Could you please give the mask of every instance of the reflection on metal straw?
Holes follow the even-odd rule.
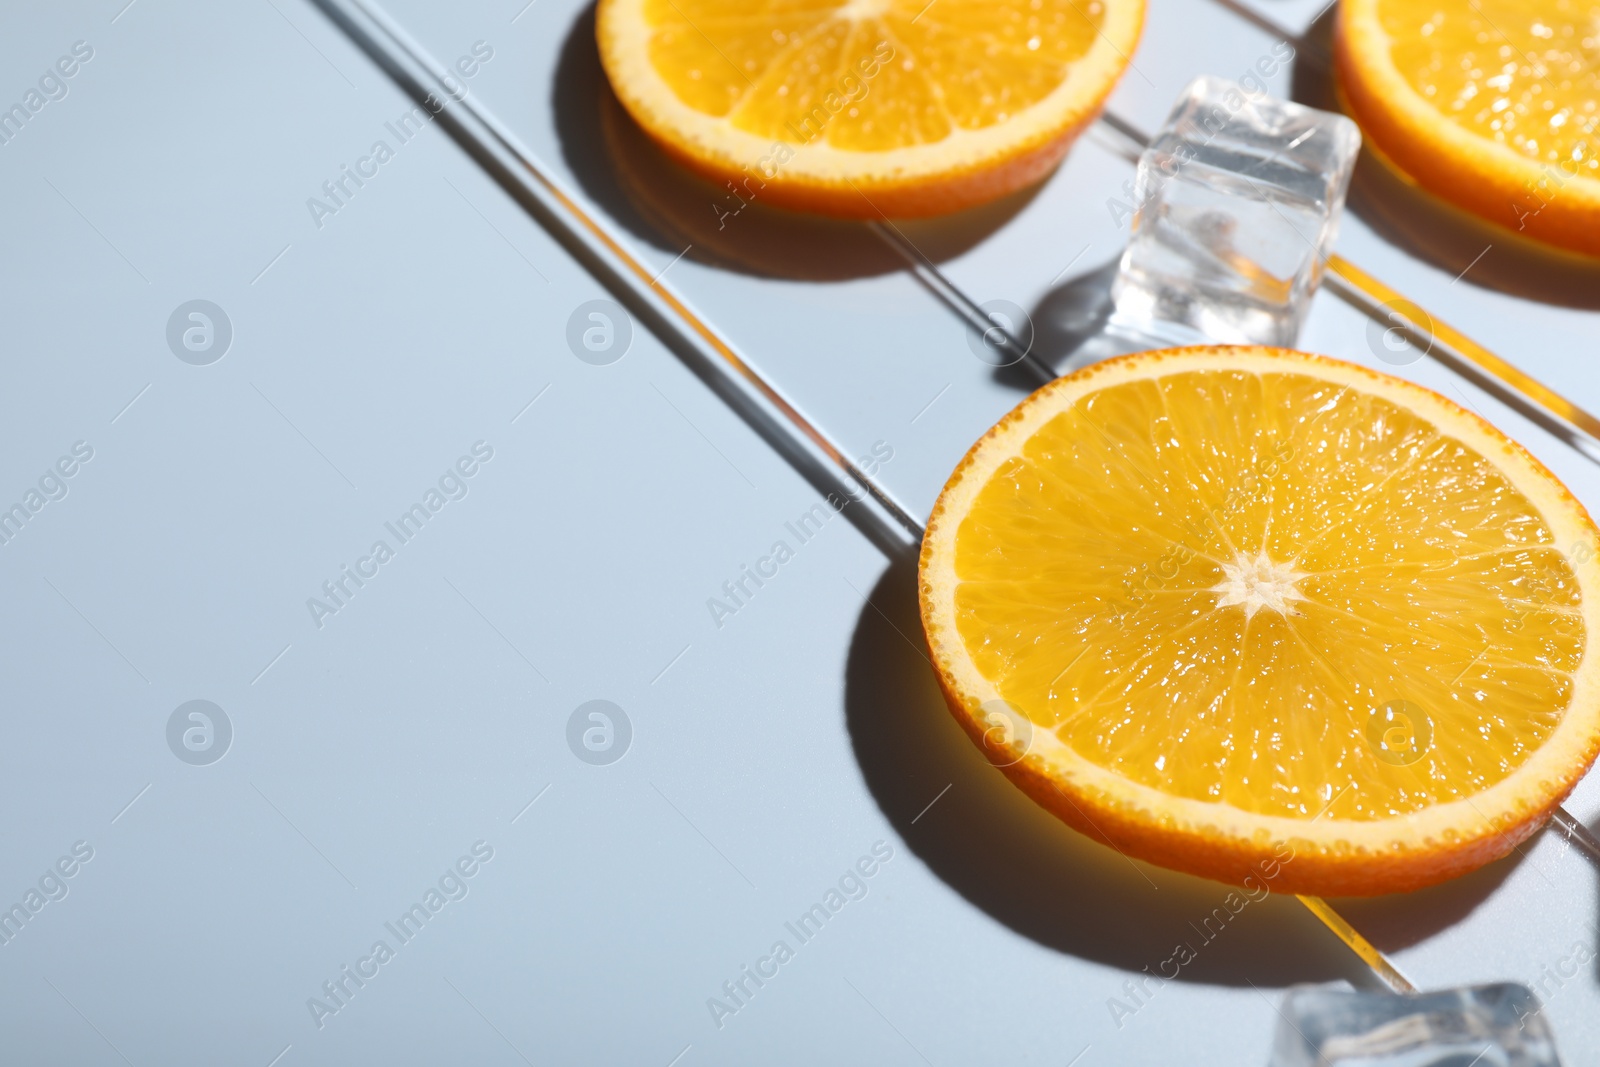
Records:
[[[969,296],[954,284],[893,225],[872,220],[866,225],[907,263],[914,275],[938,297],[967,322],[968,326],[1009,357],[1005,365],[1022,365],[1046,383],[1058,377],[1054,371],[1036,356],[1005,327],[997,323]]]
[[[1430,322],[1411,324],[1417,345],[1426,349],[1426,354],[1461,373],[1544,426],[1589,459],[1600,463],[1600,419],[1423,309]],[[1406,301],[1399,293],[1341,257],[1333,256],[1328,260],[1327,288],[1368,316],[1387,325],[1383,308],[1403,318],[1410,317],[1397,308]]]
[[[1572,815],[1563,807],[1557,807],[1550,821],[1550,825],[1564,832],[1568,840],[1587,856],[1592,862],[1600,866],[1600,840],[1581,822]]]
[[[1364,961],[1391,990],[1397,993],[1415,993],[1417,988],[1385,956],[1321,898],[1313,896],[1298,895],[1298,900]]]

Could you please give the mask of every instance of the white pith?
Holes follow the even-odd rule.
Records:
[[[1221,563],[1225,578],[1210,590],[1219,594],[1216,607],[1220,609],[1235,606],[1243,606],[1247,618],[1253,618],[1259,610],[1266,608],[1284,616],[1294,615],[1293,601],[1306,599],[1298,587],[1298,581],[1308,575],[1297,569],[1293,562],[1280,563],[1272,561],[1263,551],[1254,558],[1241,552],[1234,563]]]

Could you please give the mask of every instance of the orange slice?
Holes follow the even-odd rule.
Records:
[[[1372,144],[1419,184],[1447,200],[1505,228],[1569,250],[1600,256],[1600,5],[1588,0],[1345,0],[1340,4],[1336,49],[1340,88]]]
[[[1412,889],[1458,875],[1504,855],[1540,826],[1600,751],[1600,690],[1587,636],[1600,626],[1599,533],[1583,508],[1537,460],[1481,419],[1427,389],[1341,362],[1272,348],[1175,348],[1108,361],[1054,382],[1029,397],[972,448],[939,496],[921,551],[919,601],[932,660],[955,718],[1016,784],[1071,825],[1138,858],[1218,880],[1318,895],[1366,895]]]
[[[934,215],[985,202],[1039,180],[1061,160],[1075,135],[1097,115],[1137,44],[1145,0],[599,0],[596,28],[601,58],[618,97],[641,126],[682,162],[732,189],[736,197],[849,217]]]

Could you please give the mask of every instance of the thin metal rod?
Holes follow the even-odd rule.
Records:
[[[831,465],[850,482],[863,488],[879,510],[909,536],[920,540],[920,525],[892,493],[866,474],[823,430],[807,419],[771,380],[737,352],[733,345],[641,260],[609,228],[591,214],[549,174],[509,128],[471,96],[457,97],[450,93],[443,66],[378,5],[367,0],[314,0],[355,43],[381,66],[410,96],[430,93],[433,99],[451,101],[440,117],[453,113],[459,130],[479,150],[496,161],[515,161],[504,172],[545,209],[545,223],[556,226],[594,254],[602,249],[606,270],[634,297],[646,302],[670,328],[675,321],[688,327],[687,342],[733,372],[734,378],[789,426],[789,437]]]
[[[1586,826],[1563,807],[1557,807],[1550,821],[1550,825],[1564,832],[1568,840],[1587,856],[1590,861],[1600,867],[1600,840]]]
[[[1132,161],[1136,162],[1140,153],[1149,146],[1151,138],[1132,123],[1125,120],[1108,111],[1102,111],[1099,117],[1099,123],[1124,140],[1126,153]]]
[[[968,326],[1004,352],[1009,360],[1000,366],[1021,365],[1039,377],[1042,383],[1048,383],[1058,376],[1055,371],[1031,352],[1031,342],[1026,345],[1002,325],[996,322],[969,296],[951,281],[895,226],[871,220],[867,225],[884,243],[904,259],[915,276],[937,297],[967,322]]]
[[[1600,419],[1432,314],[1339,255],[1328,259],[1327,288],[1375,321],[1390,329],[1400,321],[1408,326],[1409,339],[1427,355],[1457,371],[1464,369],[1482,385],[1497,393],[1550,430],[1591,461],[1600,462]],[[1417,321],[1412,308],[1426,321]],[[1560,429],[1550,424],[1553,416]]]
[[[1362,935],[1357,931],[1320,896],[1296,895],[1301,903],[1322,922],[1348,947],[1365,962],[1392,991],[1404,994],[1417,992],[1417,987],[1399,971],[1397,967]]]

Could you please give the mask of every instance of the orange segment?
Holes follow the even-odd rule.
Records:
[[[1071,823],[1153,862],[1237,882],[1256,865],[1292,849],[1282,888],[1323,895],[1383,893],[1438,881],[1500,856],[1539,825],[1600,750],[1600,689],[1587,641],[1600,616],[1596,531],[1584,510],[1545,469],[1483,421],[1427,390],[1348,365],[1276,349],[1179,349],[1104,363],[1040,390],[975,446],[944,490],[928,528],[921,561],[923,618],[937,670],[956,717],[1024,788]]]
[[[1568,0],[1529,5],[1525,0],[1477,0],[1453,10],[1430,4],[1425,19],[1419,5],[1384,3],[1379,8],[1384,31],[1391,41],[1391,58],[1407,83],[1453,122],[1475,134],[1512,147],[1529,158],[1556,164],[1568,158],[1583,159],[1590,174],[1600,174],[1600,163],[1590,141],[1600,124],[1595,104],[1600,98],[1600,9]]]
[[[947,8],[931,7],[919,18],[909,11],[892,12],[886,21],[896,40],[921,62],[950,121],[962,129],[980,129],[1002,123],[1048,97],[1062,83],[1064,71],[1093,48],[1106,12],[1103,6],[1094,3],[1081,7],[1059,0],[1034,10],[1031,5],[999,4],[976,9],[959,5]]]
[[[650,60],[678,96],[697,110],[713,116],[725,116],[746,96],[751,79],[759,78],[783,54],[794,54],[811,35],[828,21],[828,11],[751,19],[747,17],[689,22],[681,18],[664,19],[650,41]]]
[[[1337,58],[1341,84],[1352,110],[1378,148],[1418,182],[1439,195],[1502,226],[1572,250],[1600,256],[1600,6],[1589,0],[1350,0],[1340,6]]]
[[[941,140],[949,134],[951,126],[932,88],[915,62],[893,62],[895,51],[879,20],[850,21],[832,19],[779,58],[749,87],[731,122],[737,128],[768,139],[801,144],[814,141],[852,151],[869,152]],[[818,79],[819,71],[837,72],[831,79]],[[874,71],[870,84],[861,74]]]
[[[1143,0],[769,0],[601,0],[596,21],[601,57],[618,97],[638,122],[666,149],[705,175],[743,185],[752,174],[763,181],[759,196],[779,204],[856,217],[935,214],[970,206],[1036,181],[1058,162],[1079,130],[1097,114],[1136,45],[1143,15]]]

